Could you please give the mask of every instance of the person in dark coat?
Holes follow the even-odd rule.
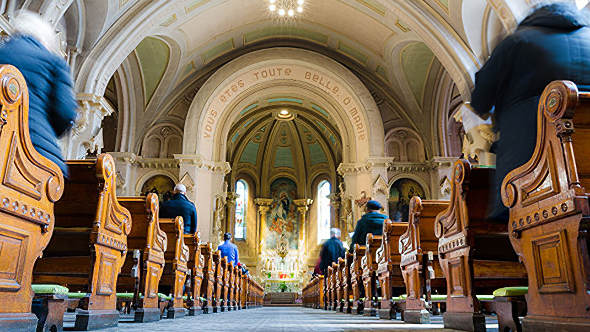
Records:
[[[471,105],[475,112],[486,119],[492,112],[494,119],[494,127],[500,134],[499,140],[492,145],[492,152],[496,152],[496,172],[493,190],[495,199],[490,208],[489,217],[505,223],[508,217],[508,211],[501,202],[500,186],[507,173],[524,164],[531,158],[536,143],[538,102],[546,85],[555,80],[570,80],[579,85],[590,85],[590,33],[588,11],[579,11],[575,5],[568,3],[554,3],[537,9],[520,23],[516,31],[497,46],[488,61],[475,76],[475,87],[471,97]]]
[[[39,153],[59,166],[64,176],[68,176],[67,167],[63,159],[58,142],[58,138],[66,133],[72,126],[77,115],[77,102],[74,96],[72,80],[69,67],[65,60],[58,55],[59,49],[58,39],[52,26],[38,15],[24,10],[12,22],[16,33],[0,46],[0,63],[14,65],[23,75],[29,91],[29,131],[32,144]]]
[[[197,214],[195,205],[186,197],[186,187],[182,184],[177,184],[174,189],[174,193],[171,199],[160,204],[159,218],[174,218],[178,216],[182,216],[184,223],[184,234],[195,234],[197,227]]]
[[[366,238],[367,234],[371,233],[375,235],[382,235],[384,221],[388,218],[387,216],[378,212],[382,209],[382,205],[377,201],[369,200],[366,205],[368,212],[362,216],[360,220],[357,223],[351,241],[351,245],[349,250],[351,253],[354,252],[354,244],[365,245],[366,243]]]
[[[342,243],[340,239],[341,235],[340,229],[336,228],[332,228],[330,231],[330,239],[329,239],[323,243],[320,255],[319,270],[326,276],[327,269],[334,262],[338,262],[338,258],[345,256],[345,250]]]

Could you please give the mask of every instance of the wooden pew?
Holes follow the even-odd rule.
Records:
[[[228,272],[227,281],[227,293],[225,299],[226,303],[227,311],[230,311],[235,310],[233,303],[234,300],[233,295],[235,288],[234,282],[235,278],[235,269],[233,264],[228,260],[227,265]]]
[[[507,223],[487,220],[487,209],[491,196],[491,183],[495,169],[491,168],[472,167],[468,161],[460,159],[454,165],[451,189],[451,197],[448,208],[437,216],[435,223],[435,234],[439,240],[438,245],[439,260],[447,285],[446,311],[444,315],[444,327],[472,331],[485,331],[485,319],[482,306],[476,295],[489,295],[497,288],[508,286],[517,286],[526,285],[527,279],[525,268],[519,262],[509,242]]]
[[[538,110],[537,143],[532,157],[527,163],[509,173],[501,184],[503,203],[510,208],[509,232],[512,245],[524,264],[528,273],[527,315],[523,321],[523,330],[528,331],[575,331],[590,330],[590,246],[589,223],[590,207],[588,201],[590,182],[590,88],[580,92],[574,83],[567,81],[555,81],[548,85],[541,96]]]
[[[377,278],[381,287],[382,295],[378,311],[380,319],[390,319],[395,318],[394,307],[392,301],[392,297],[401,295],[404,290],[404,286],[403,279],[400,267],[401,256],[399,252],[399,238],[407,229],[408,222],[394,222],[388,219],[384,222],[381,246],[377,250],[377,259],[378,263],[376,272]]]
[[[167,249],[167,235],[162,231],[158,213],[159,207],[158,196],[152,193],[144,197],[119,197],[118,202],[130,212],[134,221],[132,230],[127,238],[129,250],[139,250],[139,258],[134,260],[133,255],[127,255],[117,282],[117,293],[134,293],[133,301],[134,315],[134,322],[145,322],[156,321],[160,319],[158,292],[158,287],[165,263],[164,253]]]
[[[174,219],[164,218],[160,218],[160,228],[166,233],[168,242],[164,256],[166,264],[159,285],[159,292],[168,295],[172,295],[172,300],[167,310],[167,318],[172,319],[185,316],[183,293],[188,271],[189,249],[185,244],[184,235],[184,223],[182,217],[179,216]]]
[[[346,275],[346,262],[344,258],[340,257],[337,264],[338,265],[337,272],[336,280],[337,286],[337,295],[338,300],[337,311],[344,312],[345,302],[347,299],[345,296],[346,292],[345,291],[346,283],[345,285],[346,279],[345,281]]]
[[[3,181],[0,187],[1,202],[0,207],[0,290],[0,329],[13,330],[35,330],[38,319],[31,312],[31,301],[34,295],[31,288],[33,267],[37,258],[41,256],[44,248],[48,245],[54,231],[54,204],[62,196],[64,188],[64,178],[59,167],[36,151],[31,142],[29,134],[28,99],[28,88],[22,75],[15,67],[8,65],[0,65],[0,74],[2,89],[0,89],[0,103],[2,107],[0,118],[0,147],[2,152],[0,167]]]
[[[323,275],[319,275],[318,277],[317,275],[317,281],[315,286],[314,295],[314,301],[315,307],[316,309],[320,309],[324,308],[325,304],[324,277]]]
[[[237,265],[233,268],[235,268],[235,273],[234,290],[233,294],[234,298],[234,310],[240,310],[242,309],[241,300],[241,288],[242,282],[241,284],[242,276],[242,271]]]
[[[38,259],[33,272],[33,282],[41,284],[53,283],[65,286],[72,292],[80,291],[87,294],[78,302],[79,307],[76,313],[75,327],[79,330],[94,329],[117,325],[119,317],[116,307],[116,292],[117,278],[127,254],[128,248],[128,235],[132,229],[130,212],[118,203],[115,190],[116,184],[116,173],[114,161],[110,155],[102,154],[95,160],[87,160],[67,161],[71,178],[66,181],[62,200],[55,204],[55,226],[52,238],[44,252],[42,258]]]
[[[203,262],[203,280],[200,291],[200,296],[205,299],[202,305],[202,309],[204,314],[213,313],[214,294],[216,281],[215,276],[215,264],[213,260],[213,253],[212,245],[209,241],[208,243],[200,245],[201,255]]]
[[[228,261],[227,257],[222,257],[220,262],[221,266],[221,277],[222,285],[221,289],[220,306],[220,311],[223,312],[227,311],[228,307],[228,302],[229,280],[230,275],[229,270],[229,265],[232,265]]]
[[[223,272],[221,254],[219,250],[217,250],[213,253],[214,275],[214,285],[213,302],[212,304],[213,308],[213,312],[216,313],[221,312],[221,306],[223,283]]]
[[[203,270],[205,264],[203,255],[201,253],[200,237],[198,233],[192,234],[184,234],[184,238],[185,244],[188,248],[189,252],[189,258],[187,264],[188,271],[190,272],[188,278],[189,279],[188,286],[189,300],[186,304],[188,308],[188,315],[192,316],[203,313],[201,298],[201,290],[204,278],[204,274]]]
[[[376,253],[382,242],[382,235],[367,234],[366,243],[367,250],[365,252],[365,256],[361,259],[362,271],[362,279],[365,292],[365,298],[363,311],[363,315],[368,316],[376,316],[379,305],[377,299],[379,296],[379,292],[376,281],[377,280],[376,273],[378,266]]]
[[[249,277],[246,273],[246,275],[242,275],[242,280],[241,293],[241,297],[242,309],[247,309],[248,307],[248,296],[247,298],[248,290],[248,281]]]
[[[352,276],[351,272],[353,261],[354,255],[348,252],[346,252],[344,260],[344,264],[345,264],[344,268],[343,283],[343,292],[344,304],[343,313],[352,313],[352,308],[353,304],[352,297],[353,299],[352,282]]]
[[[364,302],[360,299],[365,297],[365,290],[363,284],[363,276],[362,259],[365,255],[366,250],[366,246],[361,246],[355,243],[355,247],[353,255],[353,262],[351,268],[351,280],[353,295],[352,314],[363,314]]]
[[[334,277],[335,273],[334,268],[331,264],[327,269],[327,279],[326,279],[328,303],[327,304],[327,310],[333,310],[336,301],[335,297],[334,284]]]
[[[448,208],[449,201],[422,200],[419,196],[415,196],[410,200],[409,209],[409,218],[406,231],[399,239],[399,245],[401,256],[400,265],[406,290],[407,297],[405,300],[404,321],[410,323],[430,323],[430,314],[428,310],[431,306],[431,289],[439,290],[446,295],[444,276],[438,262],[438,240],[434,233],[434,225],[437,215]]]
[[[336,311],[338,311],[340,306],[341,296],[340,290],[339,273],[339,266],[337,262],[333,262],[332,265],[332,280],[331,278],[332,291],[333,301],[331,310]]]

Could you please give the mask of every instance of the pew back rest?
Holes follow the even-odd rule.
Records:
[[[406,231],[399,239],[399,252],[403,255],[407,255],[413,253],[419,254],[430,251],[437,253],[438,241],[434,233],[436,216],[449,207],[449,201],[427,200],[422,200],[419,196],[415,196],[410,200],[409,209],[409,218]]]
[[[164,253],[167,248],[167,235],[160,229],[159,212],[159,208],[158,195],[151,193],[146,196],[137,196],[119,197],[118,202],[129,211],[133,217],[133,227],[127,238],[129,248],[145,251],[149,251],[152,258],[158,257],[157,262],[163,265]]]
[[[518,233],[521,229],[577,212],[588,214],[588,204],[581,201],[575,202],[576,197],[585,197],[590,184],[590,121],[590,91],[579,91],[575,83],[568,81],[554,81],[547,86],[542,95],[539,103],[537,125],[537,141],[533,155],[529,161],[506,176],[502,184],[502,197],[504,205],[511,208],[510,217],[510,231]]]

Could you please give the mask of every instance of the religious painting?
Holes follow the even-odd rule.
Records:
[[[143,185],[141,191],[141,195],[145,196],[150,193],[157,193],[160,203],[170,198],[175,185],[174,181],[169,177],[165,175],[155,175],[147,180]]]
[[[393,183],[390,189],[390,193],[388,201],[389,207],[390,219],[407,222],[408,221],[409,207],[409,202],[413,196],[418,196],[423,199],[425,198],[425,193],[423,188],[416,181],[409,179],[399,179]]]
[[[291,179],[281,178],[274,181],[271,185],[271,197],[273,201],[267,214],[266,221],[266,226],[267,230],[266,234],[265,245],[267,249],[276,249],[297,250],[299,237],[299,214],[293,200],[297,198],[297,189],[296,185]]]

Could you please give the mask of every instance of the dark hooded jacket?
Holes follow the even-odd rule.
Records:
[[[366,244],[366,236],[370,233],[374,235],[382,235],[384,221],[388,218],[386,215],[376,212],[369,212],[364,214],[361,218],[357,223],[351,241],[351,245],[349,251],[352,252],[354,251],[354,245],[358,244],[362,246]]]
[[[319,267],[324,276],[326,274],[327,268],[334,262],[338,262],[338,258],[345,256],[345,250],[342,243],[339,239],[335,237],[330,237],[322,246],[320,254],[320,262]]]
[[[478,114],[483,116],[493,112],[496,131],[500,132],[500,138],[492,147],[492,151],[496,153],[496,172],[494,189],[495,201],[490,208],[490,218],[506,221],[508,211],[500,201],[500,186],[507,173],[525,163],[531,158],[536,142],[538,101],[546,85],[555,80],[570,80],[579,85],[590,85],[590,33],[588,11],[579,11],[573,4],[559,3],[542,7],[526,18],[514,33],[501,42],[495,49],[487,62],[475,77],[475,88],[472,94],[471,105]]]
[[[76,116],[77,103],[74,96],[71,76],[69,67],[65,61],[45,48],[42,44],[32,37],[28,36],[15,36],[0,46],[0,63],[13,65],[23,74],[29,91],[29,130],[32,144],[39,153],[52,161],[60,167],[63,173],[67,178],[67,167],[63,159],[57,139],[61,136],[72,126]]]
[[[195,206],[184,194],[180,193],[176,193],[170,200],[163,202],[160,206],[159,217],[164,218],[174,218],[178,216],[182,216],[184,223],[184,234],[195,234],[197,227],[197,215]]]

